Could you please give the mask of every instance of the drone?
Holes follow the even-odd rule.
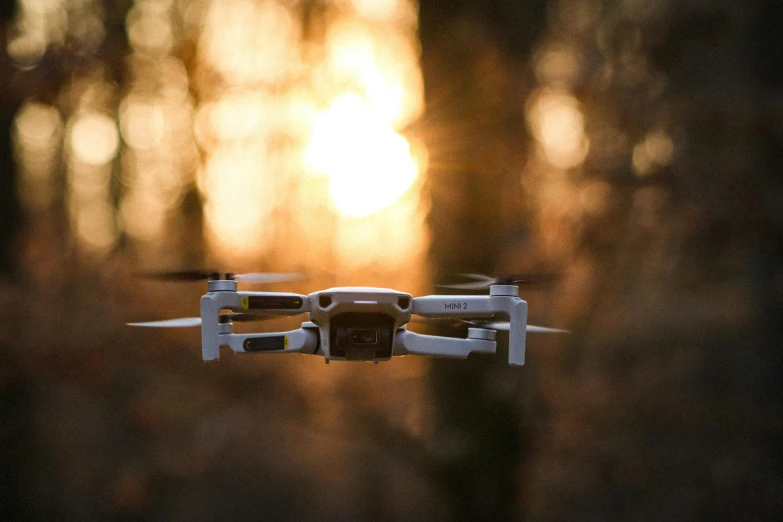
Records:
[[[413,355],[465,359],[472,353],[496,354],[496,331],[509,331],[508,363],[517,367],[525,363],[526,333],[569,333],[565,330],[527,325],[528,303],[519,297],[519,288],[510,281],[474,274],[464,274],[475,281],[459,285],[442,285],[453,288],[488,289],[488,295],[432,295],[417,297],[393,289],[365,287],[337,287],[302,295],[298,293],[238,291],[238,282],[267,283],[291,281],[301,278],[302,274],[282,274],[260,273],[240,274],[196,271],[150,273],[146,275],[158,280],[189,280],[207,279],[207,293],[200,298],[200,317],[147,322],[126,323],[131,326],[154,327],[201,327],[203,361],[218,361],[220,347],[227,346],[235,353],[296,353],[323,356],[327,364],[331,361],[388,361],[395,356]],[[278,316],[293,316],[309,313],[309,319],[296,330],[270,333],[233,333],[233,322],[269,319]],[[414,333],[406,328],[413,315],[432,320],[447,319],[462,321],[469,326],[466,339]],[[508,317],[507,321],[493,320],[498,314]]]

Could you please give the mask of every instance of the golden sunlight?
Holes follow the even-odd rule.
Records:
[[[413,44],[415,35],[410,27],[379,27],[354,18],[345,18],[333,23],[327,34],[325,45],[325,77],[326,89],[337,87],[336,95],[352,92],[360,94],[367,104],[367,109],[373,118],[398,128],[418,117],[423,109],[423,82],[419,65],[418,46]]]
[[[13,129],[15,155],[19,161],[20,176],[18,189],[23,205],[30,210],[39,210],[47,207],[55,200],[57,189],[55,175],[59,162],[60,147],[63,131],[63,123],[60,114],[56,108],[50,105],[34,102],[26,102],[17,113]]]
[[[274,255],[276,235],[303,237],[306,259],[321,251],[314,262],[322,264],[324,255],[350,260],[351,267],[390,258],[375,239],[399,219],[416,224],[421,213],[421,165],[408,140],[396,131],[420,116],[423,109],[423,84],[419,61],[416,6],[411,0],[359,1],[325,5],[303,32],[303,12],[297,6],[274,0],[212,2],[203,13],[203,30],[199,35],[194,87],[199,97],[193,129],[205,163],[197,183],[205,204],[205,229],[210,247],[217,256],[229,258]],[[409,257],[417,255],[426,234],[417,229],[395,240],[393,247]],[[359,233],[355,220],[373,217]]]
[[[578,100],[565,90],[553,88],[547,88],[539,91],[534,95],[528,109],[528,117],[535,136],[542,147],[547,160],[557,168],[566,169],[578,166],[585,160],[589,147],[589,142],[585,134],[584,117]]]
[[[129,147],[139,150],[148,150],[158,145],[163,139],[165,124],[162,108],[154,99],[137,96],[128,96],[122,103],[120,107],[120,126],[122,137]]]
[[[410,146],[404,138],[389,127],[372,118],[366,105],[357,95],[347,94],[335,100],[329,110],[316,117],[311,140],[305,156],[307,165],[313,171],[330,177],[329,194],[338,211],[348,216],[364,216],[385,208],[394,203],[412,184],[418,173],[418,167],[411,155]]]
[[[200,182],[205,199],[205,215],[208,228],[208,235],[219,244],[232,249],[236,255],[249,256],[258,256],[263,252],[269,237],[268,217],[274,207],[274,200],[269,189],[270,178],[266,169],[266,150],[258,142],[251,145],[237,143],[224,145],[214,151],[205,168]]]
[[[173,33],[168,14],[161,6],[148,2],[136,4],[128,13],[126,21],[126,28],[130,45],[136,51],[141,53],[165,55],[169,53],[174,43]]]
[[[404,2],[397,0],[351,0],[353,6],[359,14],[370,19],[384,20],[388,20],[394,17],[397,12],[404,6]]]
[[[248,0],[226,0],[212,3],[201,40],[203,55],[222,75],[225,83],[234,84],[261,82],[271,84],[282,80],[296,69],[299,59],[299,47],[300,29],[298,21],[287,8],[275,1],[252,2]]]
[[[69,148],[75,159],[90,165],[102,165],[111,161],[117,153],[119,145],[119,134],[114,119],[102,113],[92,112],[77,117],[69,126]]]
[[[132,262],[174,266],[199,261],[236,270],[302,271],[312,276],[295,291],[342,286],[383,286],[421,295],[429,280],[427,257],[430,238],[426,222],[430,201],[425,189],[426,153],[418,142],[409,141],[401,131],[422,114],[424,99],[416,0],[134,0],[107,9],[99,0],[19,0],[21,25],[6,49],[18,68],[34,68],[50,51],[56,60],[76,50],[85,63],[48,105],[28,102],[15,120],[14,145],[21,159],[19,185],[26,212],[46,220],[60,200],[67,211],[69,232],[80,255],[99,262],[112,251]],[[340,425],[349,414],[334,394],[349,388],[388,409],[392,422],[413,433],[421,429],[421,418],[426,415],[426,390],[421,384],[428,362],[409,357],[367,380],[341,365],[303,367],[260,358],[289,375],[288,383],[316,393],[302,393],[320,420]],[[117,37],[118,14],[123,12],[127,45]],[[385,391],[392,387],[403,392],[390,401]],[[108,33],[111,46],[99,48]]]
[[[114,210],[108,201],[97,200],[72,208],[72,218],[75,222],[75,227],[77,235],[87,246],[94,250],[101,251],[108,249],[113,246],[117,239],[117,234]]]

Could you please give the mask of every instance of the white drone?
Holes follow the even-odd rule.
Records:
[[[236,353],[298,353],[323,356],[327,364],[332,360],[387,362],[392,356],[417,355],[463,359],[472,353],[494,354],[496,350],[496,330],[509,330],[508,364],[520,366],[525,363],[526,332],[555,333],[568,333],[564,330],[527,325],[527,302],[519,298],[519,288],[513,284],[493,284],[500,280],[483,276],[466,274],[477,281],[461,285],[447,285],[454,288],[489,288],[489,295],[433,295],[414,298],[411,294],[383,288],[351,287],[334,288],[303,295],[292,293],[238,291],[237,281],[260,283],[290,281],[302,277],[297,274],[226,274],[223,280],[217,272],[186,272],[156,273],[155,278],[184,280],[208,279],[208,291],[201,299],[201,317],[127,324],[134,326],[159,327],[202,327],[202,356],[205,361],[218,360],[220,346],[228,346]],[[309,312],[309,320],[298,329],[286,332],[237,334],[232,332],[232,322],[262,319],[277,316],[293,316]],[[458,319],[470,325],[466,339],[419,334],[406,330],[413,314],[432,319]],[[490,320],[499,313],[508,317],[508,322]],[[220,314],[224,310],[231,310],[232,314]]]

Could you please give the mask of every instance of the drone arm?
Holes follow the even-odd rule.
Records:
[[[264,315],[275,315],[288,316],[295,315],[309,311],[309,302],[305,296],[291,293],[259,292],[214,291],[206,293],[201,299],[202,355],[204,361],[218,360],[220,335],[218,314],[223,309],[228,309],[239,312],[249,312]]]
[[[274,333],[234,334],[228,333],[220,335],[220,346],[229,346],[235,353],[297,353],[314,354],[318,348],[318,335],[316,329],[301,328],[293,331]]]
[[[509,345],[509,365],[523,365],[525,358],[526,328],[527,316],[527,302],[514,295],[464,296],[447,296],[433,295],[413,299],[412,313],[431,318],[475,318],[488,317],[500,313],[508,316],[510,322]]]
[[[488,296],[456,296],[433,295],[413,298],[412,313],[431,318],[453,318],[468,317],[472,318],[481,317],[489,317],[499,312],[490,300]]]
[[[496,344],[493,340],[473,338],[462,339],[418,334],[401,328],[395,335],[395,355],[417,355],[464,359],[471,353],[484,353],[491,354],[495,353]]]

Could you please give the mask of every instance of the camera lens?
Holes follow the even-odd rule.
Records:
[[[351,331],[351,339],[352,343],[357,344],[376,344],[378,340],[377,331],[372,329],[356,329]]]

